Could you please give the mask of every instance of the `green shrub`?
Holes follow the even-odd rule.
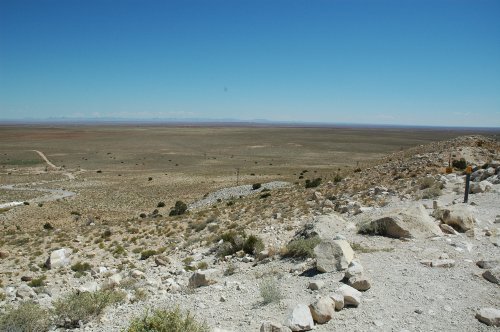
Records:
[[[260,237],[254,235],[250,235],[245,241],[242,248],[243,249],[245,253],[249,254],[254,255],[258,253],[263,250],[264,250],[264,244],[261,238],[258,238]]]
[[[342,177],[338,174],[336,174],[333,180],[334,183],[338,183],[342,181]]]
[[[80,272],[89,271],[92,267],[89,263],[85,262],[86,263],[78,262],[77,263],[71,266],[71,270],[72,270],[75,272]]]
[[[272,278],[264,278],[259,284],[259,290],[260,294],[263,299],[263,304],[267,304],[275,302],[279,302],[283,298],[280,286],[276,279]]]
[[[425,189],[422,193],[421,198],[424,199],[431,199],[439,196],[443,193],[442,192],[439,186],[433,186],[433,187]]]
[[[300,258],[314,258],[314,249],[320,242],[319,237],[315,236],[314,237],[303,239],[297,239],[293,240],[288,244],[286,248],[286,252],[285,256],[289,257]]]
[[[170,311],[164,310],[155,310],[151,315],[147,312],[143,317],[134,319],[125,331],[128,332],[209,332],[210,330],[206,324],[197,322],[193,316],[189,312],[183,313],[178,307]]]
[[[38,278],[33,279],[27,284],[31,287],[40,287],[45,286],[45,281],[46,277],[47,276],[43,275]]]
[[[93,293],[89,292],[73,293],[56,301],[54,304],[55,322],[57,326],[68,328],[78,327],[80,321],[85,324],[95,317],[99,316],[108,305],[124,302],[125,297],[125,293],[112,290],[102,290]]]
[[[312,181],[308,179],[305,181],[305,188],[314,188],[319,186],[322,180],[321,178],[316,178]]]
[[[256,190],[260,188],[261,188],[261,183],[256,183],[252,185],[252,190]]]
[[[453,160],[452,162],[452,166],[457,169],[463,170],[467,167],[467,163],[465,159],[463,158],[459,159],[461,160]]]
[[[157,205],[158,208],[165,207],[165,203],[162,201],[160,201]]]
[[[42,308],[37,304],[33,302],[25,302],[20,304],[18,308],[10,308],[6,310],[6,312],[0,315],[0,331],[11,332],[44,332],[49,330],[50,324],[50,315],[48,311]]]
[[[187,206],[184,202],[180,201],[176,201],[175,205],[171,210],[169,214],[169,216],[176,216],[184,214],[187,210]]]
[[[156,255],[157,253],[157,251],[155,250],[146,250],[141,252],[141,258],[139,259],[144,260],[145,260],[152,256]]]

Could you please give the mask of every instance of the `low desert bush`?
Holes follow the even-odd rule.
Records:
[[[57,326],[68,328],[78,327],[80,321],[85,324],[95,317],[99,316],[108,305],[124,302],[125,297],[125,293],[113,290],[102,290],[95,292],[89,292],[73,293],[63,298],[61,298],[54,303],[55,322]]]
[[[342,177],[338,174],[336,174],[333,180],[334,183],[338,183],[342,181]]]
[[[28,284],[31,287],[40,287],[45,286],[45,281],[46,277],[47,276],[43,275],[37,278],[32,279]]]
[[[71,270],[75,272],[82,272],[89,271],[92,267],[89,263],[85,262],[84,263],[80,262],[77,262],[71,266]]]
[[[307,179],[305,182],[305,188],[313,188],[318,187],[321,183],[322,179],[320,178],[316,178],[312,180]]]
[[[44,332],[49,330],[51,321],[49,312],[33,302],[25,302],[20,304],[17,308],[8,308],[4,313],[0,315],[0,331],[11,332]]]
[[[263,250],[264,250],[264,244],[261,238],[255,235],[250,235],[245,241],[242,247],[242,248],[247,254],[254,255],[258,253]]]
[[[252,189],[254,190],[258,190],[257,189],[261,188],[261,183],[255,183],[252,185]]]
[[[264,278],[259,284],[259,291],[261,296],[263,300],[263,304],[267,304],[271,303],[278,302],[283,298],[280,286],[277,280],[271,277]]]
[[[157,253],[157,251],[155,250],[146,250],[141,252],[141,258],[139,259],[144,260],[145,260],[152,256],[156,255]]]
[[[151,315],[147,311],[143,317],[137,318],[133,320],[125,332],[201,332],[209,332],[210,330],[208,326],[204,323],[199,323],[189,312],[183,313],[178,307],[172,310],[155,310]]]
[[[162,201],[158,203],[157,206],[158,208],[165,207],[165,203]]]
[[[293,240],[286,245],[286,250],[285,257],[302,258],[314,258],[314,249],[320,242],[319,237],[315,236],[310,238],[302,239],[302,238]]]
[[[187,206],[184,202],[180,201],[176,201],[175,205],[171,210],[169,214],[169,216],[176,216],[184,214],[187,210]]]

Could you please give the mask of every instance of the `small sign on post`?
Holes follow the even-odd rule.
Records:
[[[470,189],[470,179],[472,171],[472,167],[468,165],[465,171],[466,173],[465,190],[464,199],[464,203],[467,203],[468,201],[468,196]]]

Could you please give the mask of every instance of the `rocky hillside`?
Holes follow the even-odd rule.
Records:
[[[1,240],[0,259],[1,282],[0,301],[0,328],[33,321],[39,330],[123,331],[128,329],[132,321],[158,309],[188,311],[210,331],[327,331],[338,330],[371,331],[490,331],[500,324],[500,144],[495,139],[479,136],[469,136],[417,147],[368,162],[349,172],[340,172],[330,179],[317,179],[305,169],[298,183],[225,189],[192,203],[187,211],[166,217],[171,207],[161,207],[140,217],[114,221],[99,220],[75,214],[73,225],[56,227],[48,222],[34,230],[26,231],[11,217],[2,218],[5,234]],[[468,204],[463,203],[465,165],[472,165],[471,190]],[[454,166],[453,173],[445,174],[450,161]]]

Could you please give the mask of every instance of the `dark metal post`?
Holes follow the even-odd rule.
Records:
[[[464,199],[464,203],[467,203],[468,201],[468,197],[470,189],[470,179],[472,171],[472,167],[470,166],[469,165],[466,169],[466,173],[465,190]]]

